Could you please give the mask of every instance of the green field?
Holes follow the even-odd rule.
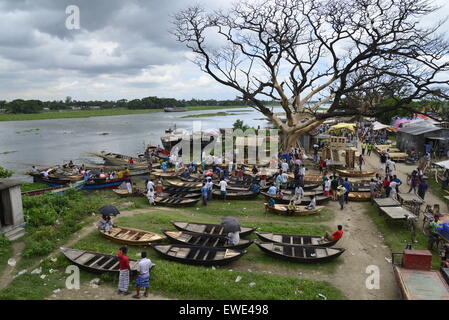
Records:
[[[15,121],[36,120],[49,119],[72,118],[82,118],[106,116],[112,116],[132,114],[141,114],[159,112],[163,112],[163,109],[139,109],[135,110],[123,108],[116,108],[112,109],[86,110],[64,111],[55,111],[32,114],[0,114],[0,121]],[[194,106],[185,108],[189,111],[223,109],[246,108],[242,106]]]
[[[21,258],[17,264],[17,271],[27,269],[26,273],[15,278],[7,287],[0,291],[0,299],[44,299],[52,295],[54,289],[64,289],[66,276],[65,269],[71,263],[59,252],[53,255],[57,260],[46,258],[47,254],[61,246],[69,239],[69,234],[77,236],[77,232],[83,226],[91,224],[99,218],[89,214],[105,203],[115,204],[121,211],[138,208],[146,208],[131,216],[118,216],[113,222],[117,224],[161,233],[161,229],[175,229],[169,221],[174,220],[194,221],[209,223],[219,223],[221,217],[230,214],[237,216],[244,226],[255,226],[260,231],[309,234],[322,234],[330,229],[316,222],[326,221],[335,215],[330,209],[321,214],[307,219],[293,219],[265,213],[262,198],[249,201],[236,201],[230,202],[217,200],[211,201],[207,207],[200,204],[194,207],[178,209],[157,207],[147,211],[148,205],[145,198],[120,198],[108,191],[98,191],[90,193],[70,193],[61,198],[52,199],[47,196],[39,196],[27,200],[26,214],[35,220],[33,228],[29,228],[24,240],[27,245]],[[150,258],[157,266],[152,273],[150,292],[169,298],[184,299],[244,299],[321,300],[319,293],[331,300],[345,298],[344,294],[330,283],[316,279],[305,279],[300,276],[301,272],[319,272],[332,275],[344,260],[344,257],[325,264],[298,264],[276,259],[265,254],[253,243],[242,258],[230,265],[216,268],[185,265],[160,258],[152,248],[131,247],[128,255],[134,259],[140,251],[146,250]],[[107,253],[116,254],[120,245],[107,240],[95,230],[80,239],[71,247]],[[50,221],[46,221],[37,210],[48,205],[63,208],[61,220],[64,224],[57,226]],[[116,287],[118,279],[116,275],[103,275],[101,286]],[[86,283],[97,276],[81,270],[81,282]],[[42,272],[38,275],[29,272],[38,267],[42,267]],[[6,243],[5,256],[10,256],[9,247]],[[247,238],[255,240],[257,235],[253,234]],[[236,281],[236,277],[242,277],[241,281]],[[0,261],[4,266],[6,261]]]

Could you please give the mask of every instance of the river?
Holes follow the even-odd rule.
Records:
[[[191,111],[175,113],[158,112],[154,113],[70,119],[55,119],[20,121],[0,122],[0,166],[15,171],[14,178],[26,181],[31,181],[30,177],[20,174],[30,169],[33,164],[39,167],[46,167],[66,163],[73,159],[75,164],[102,164],[103,160],[88,153],[104,151],[135,155],[144,151],[144,146],[148,144],[161,145],[160,137],[166,135],[165,130],[175,124],[179,128],[191,130],[194,121],[200,121],[202,129],[230,128],[237,119],[243,120],[246,125],[266,127],[270,123],[259,119],[264,118],[262,114],[252,109],[248,109],[235,115],[191,118],[181,118],[188,115],[195,115],[228,111],[232,113],[239,109],[229,109]],[[276,113],[282,110],[276,108]]]

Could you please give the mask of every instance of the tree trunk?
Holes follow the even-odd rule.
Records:
[[[287,131],[283,131],[281,134],[281,142],[280,147],[283,152],[290,152],[291,148],[298,148],[303,152],[305,151],[299,140],[300,134],[291,130]]]

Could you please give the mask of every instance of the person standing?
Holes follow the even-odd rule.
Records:
[[[156,195],[161,195],[163,193],[164,189],[164,187],[161,181],[158,181],[158,182],[154,188]]]
[[[362,155],[365,155],[365,151],[367,146],[366,142],[363,142],[361,145]]]
[[[340,206],[341,206],[341,210],[345,209],[344,208],[345,199],[346,189],[343,185],[339,185],[337,189],[337,194]]]
[[[207,181],[206,184],[208,188],[208,199],[209,201],[212,200],[212,196],[213,186],[214,185],[212,181],[212,178],[211,177],[207,177],[206,180]]]
[[[129,294],[131,293],[128,291],[130,276],[130,266],[129,259],[126,255],[128,251],[127,247],[122,247],[118,252],[117,259],[118,257],[119,263],[119,275],[118,294],[130,295]]]
[[[150,205],[156,205],[155,203],[154,194],[155,196],[154,189],[152,188],[150,188],[147,193],[147,198],[149,202]]]
[[[414,193],[417,193],[417,188],[419,181],[417,174],[413,174],[413,172],[411,177],[410,184],[410,188],[408,192],[409,194],[413,189]]]
[[[227,189],[227,182],[223,179],[222,179],[219,184],[220,188],[221,197],[222,195],[225,202],[226,200],[226,196],[227,192],[226,187]]]
[[[424,201],[426,190],[427,192],[428,186],[428,185],[424,178],[422,179],[418,186],[418,196],[422,198]]]
[[[370,156],[373,148],[373,146],[371,142],[370,141],[367,145],[367,155]]]
[[[131,180],[127,180],[126,183],[127,190],[128,194],[132,194],[133,192],[132,184]]]
[[[297,201],[301,202],[303,197],[304,197],[304,188],[303,190],[302,186],[298,185],[297,187],[296,185],[295,191],[295,195],[294,193],[296,200],[297,198]]]
[[[389,185],[390,191],[389,197],[395,200],[397,200],[397,181],[396,183],[393,179],[393,181],[391,181]]]
[[[377,184],[375,180],[373,179],[371,179],[369,186],[370,186],[370,190],[371,200],[375,199],[377,196]]]
[[[336,201],[338,200],[337,191],[339,183],[338,182],[338,178],[334,175],[332,176],[331,185],[331,190],[332,198],[335,202]]]
[[[331,194],[330,193],[331,184],[330,180],[326,177],[324,184],[324,196],[327,197]]]
[[[203,184],[203,185],[201,189],[202,198],[203,202],[204,205],[207,206],[207,203],[209,195],[209,189],[206,182],[204,183]]]
[[[380,170],[384,170],[386,169],[386,165],[387,157],[385,153],[382,153],[380,157]]]
[[[146,297],[148,297],[148,292],[150,276],[150,272],[151,268],[155,265],[151,262],[151,260],[147,258],[147,252],[142,252],[141,255],[141,259],[138,264],[137,269],[138,276],[135,283],[136,290],[136,294],[132,296],[134,297],[132,298],[140,299],[140,288],[145,288],[144,295]]]
[[[362,167],[365,162],[364,158],[362,154],[360,154],[358,159],[359,167],[360,171],[362,171]]]
[[[351,187],[351,186],[348,180],[348,178],[345,178],[345,182],[344,180],[343,185],[346,191],[345,194],[345,199],[344,199],[346,204],[348,204],[348,196],[351,190],[350,191]]]

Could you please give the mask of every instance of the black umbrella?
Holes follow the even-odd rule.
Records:
[[[115,206],[109,205],[107,205],[100,208],[99,211],[102,215],[110,216],[111,215],[115,216],[121,213],[119,211]]]
[[[221,226],[223,226],[225,232],[232,232],[241,231],[240,222],[234,217],[226,217],[221,219]]]

